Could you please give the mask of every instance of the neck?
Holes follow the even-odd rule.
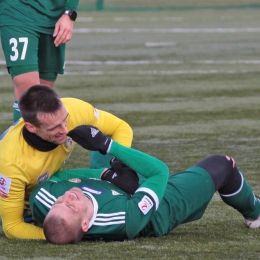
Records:
[[[25,140],[29,145],[38,150],[43,152],[47,152],[52,150],[58,147],[58,145],[44,140],[35,134],[30,132],[25,128],[27,127],[23,127],[23,136]]]

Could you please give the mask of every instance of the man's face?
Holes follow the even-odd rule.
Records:
[[[51,210],[50,210],[49,214],[54,214],[58,213],[62,215],[64,219],[72,219],[83,220],[87,213],[89,198],[85,197],[81,189],[75,187],[64,193],[66,194],[60,196],[52,206]]]
[[[39,113],[37,116],[39,120],[41,123],[40,127],[34,127],[35,131],[35,135],[36,134],[43,139],[50,142],[54,143],[58,145],[62,144],[66,142],[66,136],[68,132],[67,125],[68,112],[67,111],[64,105],[62,105],[61,109],[56,112],[55,114],[43,113]]]

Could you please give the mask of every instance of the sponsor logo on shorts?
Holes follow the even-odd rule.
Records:
[[[96,195],[101,195],[103,192],[99,190],[94,189],[86,186],[83,186],[82,189],[83,190]]]
[[[0,175],[0,196],[3,198],[7,198],[9,193],[12,180],[12,179],[6,177],[1,174]]]
[[[48,179],[49,179],[50,175],[49,170],[46,170],[43,174],[38,177],[37,182],[38,185],[44,182]]]

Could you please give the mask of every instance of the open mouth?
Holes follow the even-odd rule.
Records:
[[[55,138],[60,139],[62,139],[66,136],[64,135],[56,135]]]

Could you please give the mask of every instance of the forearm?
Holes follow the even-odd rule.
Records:
[[[11,239],[36,239],[45,240],[45,235],[44,237],[43,229],[32,224],[28,224],[24,222],[20,222],[20,223],[10,228],[6,228],[6,226],[3,226],[3,229],[6,236],[7,237]]]
[[[2,202],[1,213],[3,229],[3,230],[6,236],[11,239],[45,239],[45,237],[42,228],[36,226],[32,224],[30,224],[23,222],[22,211],[23,211],[23,207],[19,207],[17,206],[4,203],[4,206]]]
[[[113,142],[111,147],[109,153],[113,155],[117,158],[125,163],[137,172],[148,179],[141,185],[147,186],[148,185],[157,195],[160,201],[162,198],[168,181],[169,171],[168,167],[165,163],[158,159],[142,152],[137,150],[125,147],[115,142]]]
[[[76,11],[78,6],[79,0],[67,0],[67,2],[65,6],[65,10],[72,10]]]

